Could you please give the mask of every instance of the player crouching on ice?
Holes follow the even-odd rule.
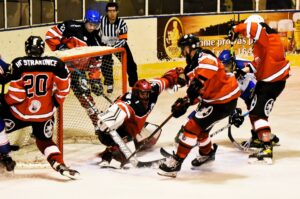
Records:
[[[44,52],[45,44],[41,37],[37,36],[30,36],[25,43],[25,49],[27,56],[17,58],[12,61],[12,67],[11,82],[2,102],[3,106],[1,111],[0,116],[4,121],[9,121],[10,125],[4,129],[2,121],[0,124],[1,131],[0,136],[0,154],[6,156],[6,161],[10,150],[9,142],[6,134],[28,126],[32,126],[32,133],[36,140],[36,144],[39,150],[43,153],[54,170],[58,171],[59,173],[72,179],[77,178],[79,174],[77,171],[69,168],[65,165],[62,154],[57,146],[52,140],[54,124],[54,115],[57,106],[61,105],[70,91],[70,76],[69,71],[64,63],[59,59],[55,57],[41,57]],[[5,162],[7,170],[14,170],[14,166],[12,162],[10,167],[7,166],[7,161]]]
[[[127,160],[123,150],[112,138],[110,132],[116,131],[123,140],[123,141],[128,143],[129,141],[134,140],[136,147],[140,147],[147,148],[153,146],[157,141],[162,131],[158,131],[149,142],[145,143],[143,141],[154,131],[150,132],[144,127],[147,119],[158,99],[158,97],[163,90],[179,85],[181,87],[186,84],[183,74],[183,68],[176,68],[167,72],[160,78],[153,79],[149,81],[142,79],[137,81],[133,86],[131,91],[126,93],[115,101],[104,114],[99,115],[99,125],[101,132],[98,136],[101,143],[107,146],[106,150],[101,153],[102,161],[98,164],[102,167],[107,167],[120,168],[120,165],[126,163]]]

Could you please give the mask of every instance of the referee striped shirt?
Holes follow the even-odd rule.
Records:
[[[127,38],[127,33],[128,29],[126,24],[124,20],[118,17],[115,22],[116,23],[111,24],[109,21],[107,16],[103,16],[101,20],[100,27],[99,35],[101,38],[102,43],[107,46],[116,47],[121,47],[125,45]]]

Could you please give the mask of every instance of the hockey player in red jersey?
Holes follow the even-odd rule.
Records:
[[[99,12],[95,10],[87,10],[85,16],[84,21],[80,22],[71,20],[60,23],[49,30],[46,34],[46,42],[52,51],[69,49],[77,47],[92,46],[100,46],[100,38],[98,34],[99,30],[99,24],[101,20],[101,16]],[[95,128],[96,133],[97,131],[97,114],[90,108],[89,103],[83,95],[84,94],[88,99],[91,102],[95,105],[91,92],[98,96],[102,95],[103,89],[101,78],[101,58],[88,58],[86,59],[82,59],[67,64],[71,72],[71,87],[75,95],[81,104],[81,106],[85,108]],[[87,79],[85,72],[88,71],[88,77]],[[95,106],[92,108],[97,109]]]
[[[182,50],[182,54],[186,59],[187,65],[185,68],[184,72],[188,81],[187,96],[183,98],[179,98],[172,106],[172,110],[173,116],[177,118],[185,114],[189,106],[198,103],[198,107],[196,112],[187,122],[183,127],[183,132],[179,138],[179,144],[176,153],[172,156],[164,163],[160,165],[158,174],[170,177],[175,177],[180,170],[184,160],[188,155],[192,148],[198,144],[199,155],[191,163],[193,167],[198,167],[207,162],[215,159],[215,154],[217,149],[217,145],[212,143],[209,136],[210,131],[214,125],[214,123],[228,116],[234,112],[240,92],[238,84],[234,76],[227,76],[223,65],[212,52],[201,48],[199,38],[190,34],[189,35],[185,35],[178,41],[178,45]]]
[[[176,68],[169,71],[162,76],[162,78],[158,78],[148,81],[144,79],[138,80],[133,86],[131,91],[118,98],[112,106],[103,114],[99,115],[99,125],[101,132],[98,136],[101,143],[107,146],[106,150],[102,154],[102,161],[99,166],[106,167],[113,167],[118,168],[126,159],[119,147],[113,140],[108,132],[116,130],[126,143],[127,142],[133,139],[137,147],[153,132],[146,132],[148,127],[144,128],[146,120],[156,103],[161,92],[168,88],[172,88],[179,83],[181,87],[185,85],[185,81],[182,68]],[[161,131],[158,131],[153,138],[143,147],[151,147],[156,143],[160,135]]]
[[[25,49],[27,56],[17,58],[12,61],[12,74],[10,83],[7,94],[5,94],[3,109],[0,116],[5,121],[10,123],[10,125],[6,127],[5,133],[11,133],[16,130],[29,126],[32,126],[32,133],[36,140],[36,144],[39,150],[43,153],[54,170],[58,171],[61,174],[75,179],[79,174],[77,171],[69,168],[65,165],[62,155],[56,144],[52,140],[54,125],[54,115],[57,106],[59,106],[63,103],[65,98],[70,93],[70,76],[69,71],[64,63],[60,59],[53,57],[42,57],[45,45],[43,40],[38,36],[30,36],[25,43]],[[8,143],[8,141],[2,138],[1,143]],[[7,148],[6,155],[9,151],[9,148]]]
[[[249,65],[241,70],[235,71],[239,74],[244,74],[248,72],[254,73],[257,80],[253,98],[250,109],[250,120],[254,130],[260,140],[264,143],[264,147],[257,153],[251,154],[249,157],[250,162],[255,161],[265,161],[270,165],[272,162],[273,152],[272,145],[270,141],[271,129],[268,119],[274,103],[276,99],[281,93],[285,87],[286,80],[289,76],[290,66],[289,62],[285,57],[284,47],[277,32],[269,27],[261,16],[256,14],[248,17],[244,22],[232,27],[229,33],[229,37],[233,42],[239,33],[249,38],[253,41],[253,51],[254,59]]]

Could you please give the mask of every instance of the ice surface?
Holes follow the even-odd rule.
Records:
[[[274,165],[248,165],[247,160],[248,154],[240,151],[231,144],[225,131],[218,134],[213,139],[219,146],[215,161],[201,167],[197,170],[191,170],[190,160],[197,154],[195,148],[185,161],[182,169],[177,178],[173,179],[157,175],[157,169],[133,169],[123,170],[101,169],[94,163],[97,162],[96,154],[105,148],[101,145],[93,145],[85,144],[69,145],[65,146],[66,155],[65,160],[67,164],[78,170],[81,174],[81,180],[69,180],[54,171],[49,167],[44,169],[16,169],[13,177],[0,176],[0,191],[1,199],[10,198],[46,199],[61,198],[104,198],[115,199],[127,198],[154,199],[158,198],[165,199],[180,198],[184,199],[225,198],[253,199],[268,198],[279,198],[300,199],[300,134],[299,130],[300,110],[300,68],[292,68],[292,75],[288,81],[286,89],[275,103],[270,119],[273,132],[279,136],[281,146],[274,148]],[[141,154],[138,158],[145,161],[161,157],[158,148],[163,147],[170,151],[174,149],[172,145],[175,134],[186,119],[182,118],[178,119],[172,119],[164,126],[162,135],[156,147],[151,151]],[[158,103],[148,121],[159,124],[170,114],[170,107],[177,97],[185,94],[181,92],[172,95],[165,91],[159,99]],[[239,140],[250,137],[250,126],[247,118],[245,123],[240,129],[234,129],[233,136]],[[216,130],[227,124],[225,120],[217,124],[212,131]]]

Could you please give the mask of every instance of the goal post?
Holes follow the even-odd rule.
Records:
[[[96,46],[98,47],[82,47],[64,51],[56,51],[56,56],[62,60],[62,61],[67,62],[77,61],[83,59],[102,56],[107,55],[119,53],[122,55],[120,57],[121,61],[121,79],[121,84],[122,94],[123,94],[128,91],[127,90],[127,78],[126,74],[127,68],[127,64],[126,66],[127,61],[126,50],[123,48],[102,47]],[[64,125],[64,118],[63,120],[64,114],[64,105],[63,105],[58,109],[57,114],[57,145],[58,145],[61,152],[63,153]],[[72,67],[68,69],[72,70]]]

